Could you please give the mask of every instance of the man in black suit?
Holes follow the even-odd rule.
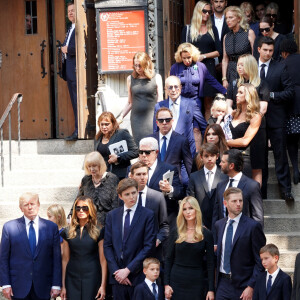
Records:
[[[63,79],[67,82],[68,87],[73,109],[75,122],[75,127],[74,131],[71,136],[65,138],[65,140],[70,141],[77,140],[78,136],[78,127],[77,104],[77,93],[76,70],[76,59],[75,36],[75,7],[73,2],[68,3],[68,19],[73,23],[69,29],[63,45],[61,49],[63,57],[62,74]]]
[[[213,231],[215,222],[227,216],[225,205],[223,203],[223,195],[226,190],[230,187],[236,187],[242,190],[243,194],[243,214],[251,218],[260,223],[263,228],[264,215],[263,210],[263,206],[259,183],[246,176],[242,173],[243,165],[243,157],[241,151],[236,149],[231,149],[224,152],[220,163],[221,169],[224,174],[228,175],[229,179],[220,182],[217,186],[215,196],[215,203],[213,215],[212,227]]]
[[[212,218],[214,207],[214,201],[215,197],[216,187],[219,182],[227,179],[228,178],[224,173],[223,175],[218,167],[217,169],[216,161],[219,155],[219,151],[217,146],[211,143],[205,143],[200,149],[200,157],[203,162],[203,168],[191,174],[189,185],[187,190],[187,194],[194,197],[198,200],[201,209],[202,215],[202,222],[207,228],[211,230],[212,222]]]
[[[293,100],[294,90],[290,77],[284,64],[272,60],[272,56],[274,51],[274,40],[269,37],[263,37],[258,41],[259,62],[258,60],[260,77],[268,83],[270,92],[270,98],[266,115],[267,129],[267,135],[270,140],[275,160],[275,170],[278,182],[280,186],[283,200],[284,199],[288,202],[295,201],[291,193],[291,180],[287,156],[286,145],[286,130],[287,110],[289,103]],[[267,171],[268,167],[266,164],[265,170],[267,178]]]
[[[189,142],[187,138],[172,129],[173,123],[173,114],[170,109],[165,107],[161,107],[156,113],[156,123],[160,131],[150,135],[157,140],[159,145],[159,149],[158,160],[163,161],[177,167],[182,184],[187,187],[192,167],[193,159],[190,151]]]
[[[266,244],[266,239],[261,224],[253,220],[242,213],[243,207],[243,197],[242,190],[232,187],[225,191],[224,196],[224,203],[228,212],[228,217],[222,219],[216,222],[217,246],[216,296],[215,300],[251,300],[253,295],[253,291],[258,276],[263,273],[264,269],[261,263],[259,252],[262,247]]]
[[[149,169],[148,176],[148,187],[155,190],[163,193],[167,204],[167,208],[169,224],[171,230],[176,224],[176,219],[178,211],[178,200],[182,200],[185,195],[183,186],[180,181],[177,168],[174,166],[164,162],[157,160],[159,150],[158,143],[156,139],[152,137],[148,137],[141,139],[139,147],[139,160],[143,162],[147,165]],[[172,186],[167,180],[163,180],[163,175],[169,171],[174,171]]]
[[[147,187],[148,175],[148,167],[143,161],[138,161],[131,166],[129,177],[135,179],[138,183],[138,194],[139,192],[138,201],[138,205],[142,205],[142,206],[152,210],[155,215],[155,222],[156,244],[156,255],[158,259],[162,260],[162,250],[161,243],[165,241],[168,237],[169,233],[169,228],[167,210],[165,199],[162,193]]]

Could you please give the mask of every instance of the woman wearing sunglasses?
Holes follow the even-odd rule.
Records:
[[[201,54],[197,60],[204,63],[207,68],[212,76],[216,78],[215,60],[214,58],[218,57],[222,54],[222,49],[220,41],[218,37],[218,32],[216,27],[212,24],[211,17],[213,11],[211,6],[208,2],[202,1],[198,1],[194,9],[193,14],[191,21],[191,24],[184,27],[182,32],[181,41],[183,44],[185,42],[190,43],[197,47]],[[205,82],[203,91],[204,101],[205,117],[207,120],[210,116],[210,110],[213,98],[217,92],[215,88]]]
[[[107,278],[107,264],[103,250],[103,244],[104,232],[97,224],[97,220],[96,209],[91,198],[83,196],[77,198],[74,204],[72,216],[70,225],[60,234],[63,238],[62,281],[61,299],[79,300],[83,299],[88,300],[96,299],[101,300],[105,299],[105,293]]]

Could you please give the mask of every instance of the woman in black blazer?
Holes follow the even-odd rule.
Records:
[[[126,129],[120,129],[117,120],[111,112],[103,112],[98,119],[99,132],[96,134],[95,141],[95,151],[98,151],[103,157],[107,165],[108,170],[114,174],[119,177],[120,180],[126,177],[126,172],[127,168],[130,164],[130,160],[138,157],[138,148],[135,143],[133,138]],[[109,146],[122,141],[127,145],[128,151],[124,151],[124,147],[119,145],[119,146],[113,148],[114,153],[112,155],[109,149]]]

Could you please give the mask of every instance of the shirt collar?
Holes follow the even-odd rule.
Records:
[[[24,215],[25,223],[27,227],[28,225],[29,224],[31,220],[29,219]],[[33,223],[38,224],[39,220],[39,216],[37,215],[33,221]]]
[[[226,223],[228,224],[230,220],[234,220],[236,224],[238,224],[242,215],[242,211],[238,216],[233,219],[232,219],[228,217],[228,219]]]
[[[150,167],[152,172],[153,171],[154,171],[157,165],[158,160],[156,159],[152,166]]]
[[[146,195],[147,193],[147,187],[148,189],[147,184],[142,191],[138,191],[141,192]]]
[[[138,200],[135,205],[129,208],[125,205],[125,202],[124,205],[124,214],[128,208],[129,209],[130,209],[132,213],[134,213],[137,207],[137,204]]]
[[[163,136],[165,136],[169,142],[170,139],[173,131],[172,127],[171,129],[166,135],[162,135],[160,131],[159,133],[159,137],[160,141],[162,140]]]
[[[151,281],[147,278],[145,278],[145,281],[148,286],[152,288],[152,284],[157,282],[155,281],[153,282]],[[151,291],[152,291],[152,290],[151,289]]]
[[[180,106],[181,96],[180,96],[173,102],[169,97],[169,107],[171,107],[175,101],[175,105],[176,104]]]
[[[271,60],[271,59],[266,62],[261,62],[260,58],[259,60],[259,66],[260,68],[262,64],[265,64],[268,68]]]
[[[278,274],[280,270],[280,269],[278,266],[277,269],[274,273],[271,274],[267,271],[267,278],[269,278],[269,275],[271,275],[273,280],[274,279],[274,277],[275,279]]]
[[[212,171],[214,175],[216,172],[217,166],[215,165],[212,170],[208,170],[204,165],[204,171],[206,176],[207,174],[208,171]]]
[[[221,20],[223,21],[224,19],[224,13],[221,18],[218,18],[214,13],[214,20],[222,21]]]
[[[71,28],[72,29],[76,28],[75,27],[75,23],[72,23]]]
[[[241,178],[243,174],[244,173],[240,172],[239,173],[234,176],[234,177],[228,179],[234,179],[235,181],[239,181]]]

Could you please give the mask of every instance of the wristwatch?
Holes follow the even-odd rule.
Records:
[[[270,92],[270,98],[273,99],[274,99],[274,92]]]
[[[203,54],[203,58],[206,59],[207,58],[206,55]]]

